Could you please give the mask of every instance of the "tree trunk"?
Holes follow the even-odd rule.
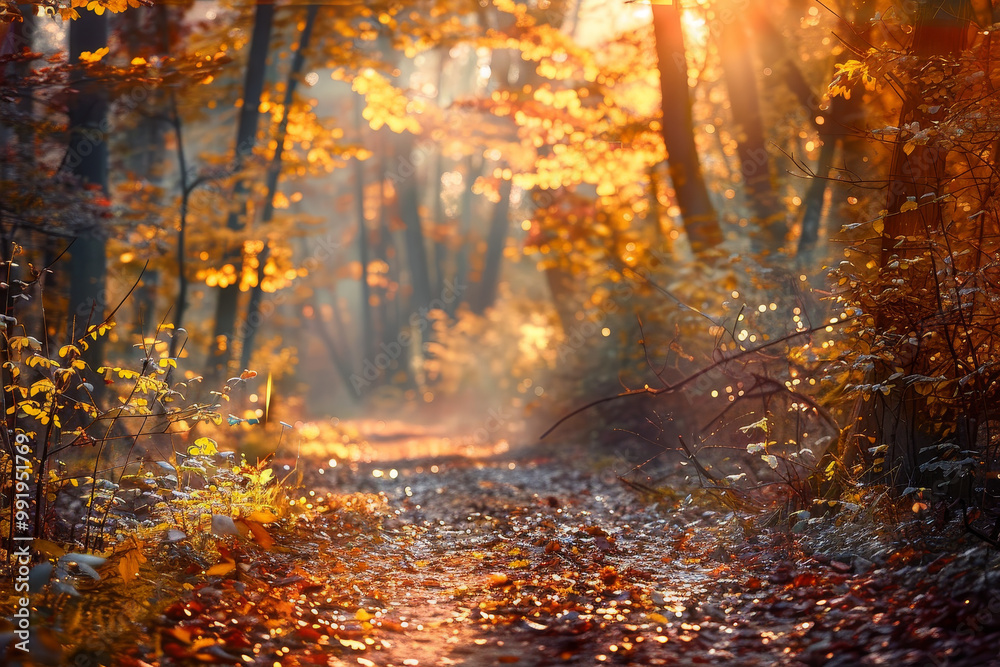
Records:
[[[385,264],[387,281],[399,283],[398,253],[393,239],[390,221],[390,205],[386,177],[389,161],[389,144],[383,131],[380,138],[380,159],[378,167],[379,181],[379,198],[380,204],[377,240],[373,247],[376,258]],[[400,326],[398,317],[394,317],[389,307],[389,289],[380,286],[378,295],[380,323],[378,341],[387,341],[395,339],[398,335]],[[395,295],[392,300],[398,301]]]
[[[755,252],[772,255],[779,253],[787,236],[787,221],[773,181],[760,109],[756,75],[745,28],[742,22],[727,23],[718,41],[718,45],[734,124],[733,132],[737,141],[737,151],[746,194],[757,226],[753,244]]]
[[[360,305],[362,324],[361,334],[363,338],[362,345],[364,359],[373,359],[375,354],[376,334],[373,321],[373,309],[371,287],[368,281],[368,269],[371,258],[371,253],[369,247],[369,236],[365,216],[365,184],[364,163],[360,159],[354,158],[356,215],[358,228],[358,245],[359,261],[361,265],[360,284]],[[355,96],[354,104],[355,118],[355,125],[360,142],[362,123],[362,101],[360,96]]]
[[[183,133],[183,123],[178,108],[175,91],[170,91],[171,122],[174,133],[176,155],[181,191],[176,242],[177,264],[177,289],[173,317],[174,329],[172,333],[169,348],[169,357],[176,359],[180,353],[182,343],[187,344],[187,335],[182,341],[180,332],[184,326],[184,317],[186,313],[189,282],[187,277],[186,246],[187,222],[190,196],[195,184],[189,182],[189,177]],[[168,368],[167,376],[168,382],[172,375],[173,368]]]
[[[694,140],[690,94],[688,87],[687,68],[679,8],[676,4],[668,5],[654,4],[652,10],[662,97],[662,132],[668,157],[669,173],[675,191],[683,222],[691,247],[696,255],[704,256],[724,240],[717,215],[712,205],[704,179]]]
[[[499,191],[500,201],[495,205],[487,239],[487,252],[477,294],[477,298],[472,310],[479,315],[493,305],[497,295],[502,264],[509,226],[510,197],[512,184],[510,180],[502,180]]]
[[[283,113],[275,137],[276,147],[267,170],[266,181],[266,194],[260,224],[266,237],[266,229],[273,219],[274,203],[280,177],[284,145],[287,134],[288,121],[294,99],[294,95],[305,61],[305,52],[308,48],[320,5],[308,5],[305,21],[287,78],[283,103]],[[247,314],[244,322],[239,369],[249,368],[253,345],[257,332],[263,322],[260,311],[263,294],[262,284],[265,276],[265,266],[270,254],[270,246],[265,237],[264,246],[258,256],[257,275],[256,285],[252,288],[247,308]]]
[[[795,61],[798,53],[786,43],[784,37],[770,19],[769,10],[761,5],[753,5],[749,15],[751,24],[756,36],[755,41],[762,58],[774,71],[799,102],[813,127],[818,131],[821,147],[813,179],[803,199],[801,229],[796,255],[798,262],[804,269],[812,264],[821,226],[830,173],[838,145],[851,136],[852,124],[860,120],[862,96],[855,96],[850,101],[840,96],[830,100],[828,110],[822,111],[823,97],[813,90]],[[842,18],[841,22],[848,30],[841,36],[850,43],[866,44],[868,26],[861,26],[871,18],[867,2],[855,6],[853,19]]]
[[[77,176],[89,186],[106,194],[108,183],[108,148],[104,133],[108,106],[108,102],[100,84],[96,82],[78,81],[75,85],[78,92],[71,101],[69,111],[69,144],[66,162]],[[107,305],[105,287],[107,267],[106,252],[106,232],[95,224],[77,233],[71,249],[70,268],[69,327],[76,337],[83,336],[88,325],[102,323]],[[71,62],[77,62],[82,52],[95,52],[107,45],[108,31],[108,17],[87,11],[69,25],[69,57]],[[103,359],[104,337],[98,337],[97,341],[91,341],[87,356],[90,363],[98,363]]]
[[[864,128],[867,112],[862,95],[856,95],[848,100],[841,96],[830,101],[828,109],[821,116],[822,123],[818,127],[820,140],[824,143],[815,170],[819,177],[811,185],[806,197],[797,257],[799,264],[805,267],[812,264],[819,239],[823,204],[828,189],[833,188],[833,201],[843,206],[844,201],[851,195],[853,186],[826,178],[833,163],[835,147],[829,144],[838,144],[841,148],[839,165],[845,172],[861,180],[868,180],[866,172],[875,161],[871,155],[872,145],[859,128]],[[855,4],[853,15],[842,19],[845,30],[837,31],[851,44],[860,49],[867,48],[871,30],[870,22],[875,12],[874,4],[866,0]],[[811,116],[818,105],[809,102],[807,108]]]
[[[13,128],[0,123],[0,180],[7,182],[9,178],[7,155],[16,154],[15,165],[19,160],[28,170],[35,164],[34,134],[21,123]],[[0,400],[4,409],[3,422],[5,429],[0,436],[0,441],[7,451],[14,451],[11,439],[17,422],[17,402],[20,395],[6,388],[15,386],[15,377],[12,373],[13,365],[7,365],[13,355],[8,337],[0,346]],[[22,21],[0,27],[0,55],[11,55],[23,49],[33,50],[33,38],[36,21],[29,11]],[[30,62],[8,64],[4,70],[0,70],[0,77],[11,77],[19,82],[17,110],[26,117],[32,114],[33,101],[29,90],[20,89],[20,83],[32,67]],[[11,275],[10,263],[13,259],[13,241],[17,223],[11,225],[9,232],[3,213],[4,209],[0,205],[0,266],[7,275]],[[0,287],[0,312],[7,318],[13,317],[16,300],[12,298],[12,292],[6,279]],[[14,522],[10,522],[8,533],[3,537],[2,548],[13,556],[14,550]],[[7,147],[16,140],[16,147],[11,150]],[[10,34],[3,33],[9,27]],[[11,480],[16,471],[11,471]]]
[[[461,220],[459,232],[459,237],[461,245],[456,256],[455,285],[468,285],[470,273],[471,232],[474,215],[474,207],[476,202],[473,190],[473,186],[485,166],[485,160],[480,157],[477,161],[471,156],[466,159],[465,185],[461,199]],[[466,291],[457,295],[455,300],[448,307],[448,313],[453,316],[463,301],[467,300],[468,295]]]
[[[571,271],[562,266],[553,266],[546,269],[545,274],[547,284],[552,295],[553,301],[562,330],[568,336],[581,322],[575,318],[578,312],[576,304],[579,300],[576,294],[577,279]]]
[[[395,184],[397,194],[400,217],[404,225],[404,237],[412,290],[409,311],[413,313],[428,307],[432,299],[426,246],[419,209],[419,201],[416,174],[400,178]],[[397,156],[409,165],[413,159],[414,136],[408,133],[400,136],[397,142]]]
[[[434,294],[439,295],[444,292],[449,250],[446,240],[441,230],[446,218],[442,196],[443,192],[442,177],[446,168],[446,159],[443,150],[439,148],[431,175],[434,180],[431,186],[434,198],[433,213],[433,225],[435,229],[433,236],[434,264]],[[440,49],[437,73],[437,88],[439,100],[442,99],[445,82],[444,72],[450,57],[449,53],[450,49]]]
[[[837,143],[834,137],[826,137],[823,141],[814,176],[804,196],[803,205],[804,210],[801,223],[801,231],[796,253],[797,259],[801,265],[811,264],[814,251],[819,239],[819,233],[828,186],[828,177],[836,152]]]
[[[153,187],[146,192],[152,205],[162,204],[164,188],[164,172],[158,167],[165,157],[167,132],[170,128],[155,114],[141,114],[135,126],[127,129],[116,141],[113,152],[120,155],[112,170],[120,164],[127,174],[126,178],[149,182]],[[119,35],[128,60],[153,55],[168,55],[172,53],[172,18],[168,7],[159,3],[154,8],[117,14],[112,17],[112,32]],[[133,293],[136,315],[131,334],[142,339],[158,328],[156,295],[161,278],[159,269],[149,268],[143,274],[142,280]],[[153,91],[147,103],[151,108],[174,108],[170,102],[173,91],[165,94],[163,90]],[[171,117],[168,125],[174,125]]]
[[[346,332],[339,309],[336,293],[331,291],[331,311],[333,315],[334,323],[337,327],[338,331],[336,336],[329,331],[323,318],[318,298],[313,294],[313,306],[314,316],[311,318],[322,342],[327,349],[329,355],[345,387],[352,386],[352,370],[347,360],[349,354],[337,342],[338,338],[342,341],[346,341]],[[359,399],[359,391],[347,392],[353,403]]]
[[[796,98],[813,126],[819,133],[822,146],[815,170],[816,177],[812,180],[803,199],[803,212],[800,235],[796,252],[797,261],[804,266],[811,264],[814,249],[817,244],[828,184],[827,178],[836,153],[837,137],[830,134],[834,123],[842,122],[838,107],[844,99],[839,97],[831,101],[831,108],[826,114],[821,111],[822,97],[816,94],[793,59],[797,54],[786,43],[784,37],[771,20],[768,9],[760,5],[754,5],[750,8],[749,19],[756,37],[755,42],[762,59]]]
[[[445,170],[445,156],[439,150],[431,176],[434,180],[431,186],[434,198],[433,215],[433,225],[435,229],[433,236],[434,266],[434,286],[433,293],[439,295],[443,292],[445,287],[446,269],[448,261],[448,248],[445,237],[441,234],[440,230],[446,218],[442,196],[443,189],[442,184],[442,176]]]
[[[238,122],[233,170],[238,172],[251,154],[256,143],[259,120],[259,101],[263,92],[267,57],[274,14],[274,3],[260,2],[256,6],[248,61],[244,80],[243,99]],[[208,372],[210,379],[217,382],[223,379],[231,358],[240,289],[239,285],[242,263],[242,247],[231,247],[226,253],[223,262],[234,264],[237,276],[235,282],[219,289],[214,322],[214,333],[209,355],[210,362]],[[244,179],[238,178],[234,187],[232,205],[236,207],[230,211],[226,223],[227,230],[241,231],[246,225],[248,183]]]
[[[926,230],[939,228],[942,214],[942,203],[939,198],[930,203],[921,202],[921,197],[938,192],[946,177],[947,152],[936,146],[915,146],[909,154],[906,150],[906,136],[897,135],[891,161],[885,221],[881,252],[881,266],[886,267],[892,256],[909,257],[925,247]],[[964,48],[968,33],[968,19],[972,14],[970,0],[937,0],[921,3],[918,8],[910,52],[922,60],[960,52]],[[943,111],[943,104],[937,115],[929,113],[920,90],[907,91],[900,114],[899,127],[915,122],[924,128],[938,119]],[[919,237],[915,248],[910,243],[897,248],[898,236]],[[910,200],[922,205],[907,211],[900,210]]]
[[[782,33],[778,30],[770,19],[770,10],[759,4],[754,4],[750,9],[749,15],[750,23],[755,34],[755,44],[763,62],[773,70],[772,78],[780,80],[794,95],[808,115],[808,121],[821,131],[823,126],[816,121],[820,113],[820,105],[822,101],[822,95],[817,95],[806,79],[796,62],[799,54],[786,43]]]
[[[649,166],[647,173],[648,183],[647,187],[648,211],[646,215],[648,221],[652,226],[655,240],[659,245],[659,252],[670,256],[673,252],[673,244],[669,234],[665,232],[663,221],[664,211],[659,199],[661,188],[660,164]]]
[[[34,145],[35,137],[28,123],[20,122],[17,117],[13,119],[0,119],[0,181],[9,181],[11,165],[19,165],[27,171],[33,168],[36,162]],[[13,55],[25,49],[32,51],[34,31],[37,24],[36,18],[29,11],[22,20],[0,25],[0,56]],[[24,87],[24,80],[34,67],[31,61],[9,63],[0,70],[0,79],[13,79],[18,87],[6,85],[7,90],[17,96],[17,116],[29,119],[32,115],[34,102],[31,90]],[[5,220],[5,207],[0,204],[0,256],[4,262],[10,260],[11,245],[18,223]],[[0,287],[0,298],[4,304],[8,304],[7,290]]]
[[[939,143],[907,149],[908,136],[900,134],[894,146],[889,175],[886,209],[888,213],[883,220],[879,281],[884,291],[874,313],[876,337],[884,341],[898,338],[901,342],[893,348],[894,362],[878,364],[872,372],[872,383],[883,383],[890,386],[889,394],[884,396],[877,392],[868,401],[858,401],[853,441],[845,461],[860,457],[868,463],[865,454],[873,435],[876,443],[888,445],[887,460],[912,466],[921,447],[931,444],[938,435],[928,422],[926,398],[905,384],[906,376],[927,374],[929,361],[918,345],[906,342],[914,330],[919,338],[939,311],[936,260],[932,236],[943,230],[943,197],[923,197],[929,193],[942,194],[947,178],[947,148]],[[921,64],[921,81],[941,66],[933,64],[935,57],[956,54],[965,46],[971,7],[968,0],[922,3],[917,10],[910,52]],[[915,122],[926,128],[940,117],[928,111],[921,84],[904,91],[899,127]],[[929,254],[929,261],[913,263],[904,273],[897,262]],[[902,380],[889,381],[896,368],[902,368]],[[906,286],[902,291],[890,281],[900,277]]]

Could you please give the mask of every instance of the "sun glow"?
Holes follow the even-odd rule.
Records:
[[[682,24],[684,29],[686,44],[689,49],[696,44],[700,47],[704,46],[707,40],[709,28],[704,15],[700,9],[694,11],[688,10],[683,11],[682,18]]]

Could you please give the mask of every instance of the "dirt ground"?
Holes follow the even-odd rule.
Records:
[[[224,576],[207,576],[179,543],[152,558],[179,573],[173,582],[145,581],[147,603],[130,608],[95,592],[76,608],[74,626],[84,639],[52,664],[179,665],[195,664],[376,666],[453,665],[1000,665],[996,558],[977,545],[937,553],[883,540],[866,551],[836,552],[817,536],[793,536],[787,529],[751,529],[745,517],[685,495],[679,471],[663,470],[636,480],[664,490],[657,496],[620,480],[621,464],[567,448],[465,447],[431,434],[395,432],[376,438],[363,454],[332,467],[322,449],[305,450],[298,464],[305,473],[294,516],[272,530],[274,545],[235,543],[223,551],[237,566]],[[399,459],[404,451],[419,458]]]

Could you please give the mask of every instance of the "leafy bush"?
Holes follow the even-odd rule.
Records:
[[[891,79],[906,96],[899,119],[870,131],[871,139],[885,142],[893,152],[883,210],[874,219],[845,227],[846,258],[833,274],[841,301],[864,314],[852,323],[849,333],[857,343],[848,358],[851,373],[849,393],[858,403],[845,461],[856,471],[871,468],[919,503],[933,498],[983,507],[996,505],[995,481],[1000,473],[997,400],[1000,395],[1000,298],[998,177],[982,147],[994,145],[1000,135],[990,77],[990,59],[978,57],[972,52],[901,57],[891,51],[873,49],[863,58],[842,65],[836,92],[845,93],[854,82],[864,80],[869,90]]]
[[[72,574],[76,572],[94,578],[104,558],[90,553],[67,553],[62,544],[78,551],[116,553],[117,573],[126,583],[136,576],[148,545],[186,543],[200,561],[214,560],[216,537],[239,536],[268,547],[273,542],[264,526],[279,519],[282,488],[273,477],[268,458],[253,464],[231,452],[222,452],[216,440],[203,436],[176,452],[197,424],[241,426],[249,420],[222,413],[235,388],[252,381],[257,374],[249,370],[229,380],[221,390],[211,392],[214,403],[191,402],[183,396],[193,383],[169,381],[178,363],[168,355],[170,327],[161,325],[156,336],[136,343],[142,355],[137,368],[91,365],[91,345],[114,329],[111,319],[85,327],[84,334],[59,347],[44,334],[30,335],[27,324],[42,304],[42,279],[46,272],[28,267],[30,280],[13,280],[20,267],[12,259],[0,266],[9,277],[6,283],[16,306],[4,315],[0,350],[3,360],[4,451],[0,452],[4,504],[0,525],[5,562],[12,563],[17,538],[33,537],[35,548],[54,560],[35,567],[33,587],[50,578],[54,593],[76,594]],[[15,245],[14,258],[24,253]]]

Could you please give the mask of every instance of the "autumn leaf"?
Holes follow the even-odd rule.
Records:
[[[275,540],[270,535],[262,525],[249,519],[244,519],[239,522],[245,525],[253,536],[255,542],[256,542],[265,548],[269,548],[275,544]]]
[[[488,583],[490,587],[496,587],[503,586],[507,585],[510,581],[508,575],[501,573],[495,573],[490,575]]]
[[[194,444],[188,447],[187,452],[190,456],[211,455],[217,454],[219,450],[216,441],[207,437],[201,437],[196,440]]]
[[[90,63],[95,63],[101,61],[103,57],[109,53],[109,47],[103,47],[94,52],[85,51],[80,54],[79,59],[81,62]],[[88,10],[94,11],[99,15],[103,14],[104,8],[96,2],[91,2],[88,6]],[[95,4],[100,9],[98,10],[94,9]]]
[[[142,543],[133,537],[132,540],[132,546],[125,551],[119,562],[119,573],[126,584],[137,578],[142,563],[148,562],[142,551]]]
[[[68,553],[61,546],[51,541],[39,538],[33,540],[32,545],[33,549],[43,555],[58,558]]]
[[[59,356],[64,358],[71,355],[74,356],[80,356],[80,351],[78,347],[74,345],[63,345],[59,350]]]
[[[204,573],[209,576],[223,576],[235,570],[236,566],[235,562],[231,561],[225,561],[208,568]]]
[[[766,415],[764,417],[748,425],[740,427],[739,430],[743,433],[749,433],[755,430],[760,430],[766,433],[768,429],[768,419]]]
[[[263,510],[259,511],[255,511],[250,514],[248,518],[253,521],[262,524],[272,523],[278,521],[278,517],[269,511]]]

